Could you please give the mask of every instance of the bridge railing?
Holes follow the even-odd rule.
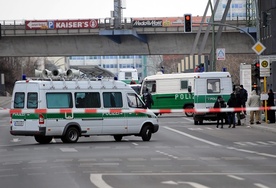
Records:
[[[47,29],[49,28],[33,30],[26,29],[25,20],[0,20],[0,24],[2,25],[2,36],[25,36],[58,35],[73,35],[77,34],[86,35],[90,34],[94,35],[98,35],[100,30],[110,30],[117,29],[114,26],[114,18],[98,18],[98,28],[89,28],[69,29],[71,28],[63,29]],[[121,29],[135,29],[139,33],[143,34],[174,33],[184,33],[184,26],[173,26],[143,27],[137,27],[133,26],[133,18],[123,18],[121,21]],[[227,21],[228,24],[232,24],[241,27],[245,27],[247,21],[239,21],[236,20],[232,21]],[[240,32],[235,29],[224,27],[224,32]],[[195,23],[193,27],[193,33],[197,32],[199,28],[199,23]],[[202,29],[203,33],[207,28],[208,24],[206,22]],[[214,28],[216,32],[219,26],[215,26]],[[154,20],[159,18],[150,18]]]

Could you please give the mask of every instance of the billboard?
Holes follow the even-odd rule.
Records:
[[[92,28],[90,29],[98,28],[98,20],[96,19],[86,19],[84,20],[26,20],[25,22],[25,26],[27,30],[32,30],[51,29],[86,29]]]

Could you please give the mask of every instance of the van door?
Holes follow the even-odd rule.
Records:
[[[25,82],[27,83],[20,82],[22,83],[16,83],[15,87],[14,88],[14,94],[13,98],[12,107],[14,109],[34,109],[38,108],[38,96],[39,94],[38,89],[38,85],[37,83],[33,83]],[[15,131],[27,131],[32,132],[37,131],[39,130],[38,125],[38,114],[32,113],[24,113],[20,114],[13,114],[12,117],[12,130]]]
[[[103,120],[102,113],[74,113],[74,120],[80,123],[81,125],[82,130],[85,131],[82,135],[93,135],[101,134],[102,132],[102,126]],[[101,105],[100,97],[100,93],[98,92],[94,92],[80,91],[74,93],[75,104],[75,108],[77,109],[86,108],[100,109]]]
[[[194,106],[196,109],[205,108],[207,107],[205,105],[206,101],[206,94],[207,88],[206,83],[206,79],[195,79],[194,86]]]
[[[125,113],[118,112],[114,111],[115,112],[109,112],[103,113],[103,125],[102,134],[123,134],[127,133],[128,126],[127,125],[127,121]],[[112,91],[108,92],[107,91],[102,93],[103,97],[103,108],[109,110],[114,109],[114,110],[123,108],[123,102],[122,93],[120,92],[116,92]]]
[[[26,101],[26,108],[29,109],[36,109],[38,108],[39,90],[39,85],[37,84],[27,84]],[[39,114],[33,113],[26,113],[25,116],[26,126],[26,130],[31,131],[39,131]]]
[[[46,135],[50,136],[51,135],[62,135],[63,132],[66,125],[71,122],[74,121],[74,114],[65,112],[66,113],[62,113],[56,112],[58,113],[49,113],[45,114],[44,120],[45,122],[45,126],[47,127],[46,131],[47,129]],[[51,110],[56,109],[61,109],[59,110],[66,109],[72,109],[73,107],[73,102],[72,93],[67,91],[55,91],[53,92],[47,92],[45,93],[46,103],[47,109]]]
[[[143,124],[143,122],[147,120],[148,118],[148,116],[146,114],[142,113],[138,113],[128,112],[130,113],[126,113],[128,126],[128,133],[133,134],[139,133]],[[127,93],[127,98],[126,96],[128,107],[128,109],[142,109],[144,108],[143,103],[138,95],[134,93]]]

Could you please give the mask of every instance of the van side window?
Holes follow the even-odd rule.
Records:
[[[207,93],[220,93],[220,79],[207,79]]]
[[[143,108],[143,102],[141,100],[136,94],[132,93],[128,93],[127,96],[127,98],[128,106],[132,108]]]
[[[100,98],[100,94],[97,92],[79,92],[75,93],[76,108],[97,108],[101,107]]]
[[[104,107],[108,108],[113,107],[117,107],[119,108],[123,106],[122,99],[122,93],[120,92],[103,92],[103,99]]]
[[[146,88],[148,88],[150,93],[155,92],[157,91],[155,90],[159,88],[156,88],[156,81],[145,81],[145,84],[143,85],[143,89],[142,93],[145,93],[146,92]]]
[[[25,98],[25,93],[23,92],[17,92],[15,93],[14,102],[14,108],[24,108]]]
[[[180,87],[181,91],[183,89],[188,89],[188,80],[181,80],[181,89]]]
[[[57,108],[55,109],[62,108],[73,108],[72,97],[71,93],[46,93],[46,98],[47,108],[53,108],[51,109]]]
[[[27,94],[27,108],[38,108],[38,94],[36,93],[31,93],[31,92]]]

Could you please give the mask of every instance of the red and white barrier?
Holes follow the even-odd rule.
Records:
[[[39,114],[54,113],[66,114],[73,113],[84,113],[88,114],[93,113],[146,113],[150,111],[154,112],[155,113],[204,113],[209,113],[230,112],[250,111],[271,110],[276,110],[275,106],[271,107],[259,107],[237,108],[219,108],[197,109],[122,109],[118,108],[108,109],[96,109],[92,108],[74,109],[70,108],[62,109],[0,109],[0,114],[13,114],[34,113]]]

